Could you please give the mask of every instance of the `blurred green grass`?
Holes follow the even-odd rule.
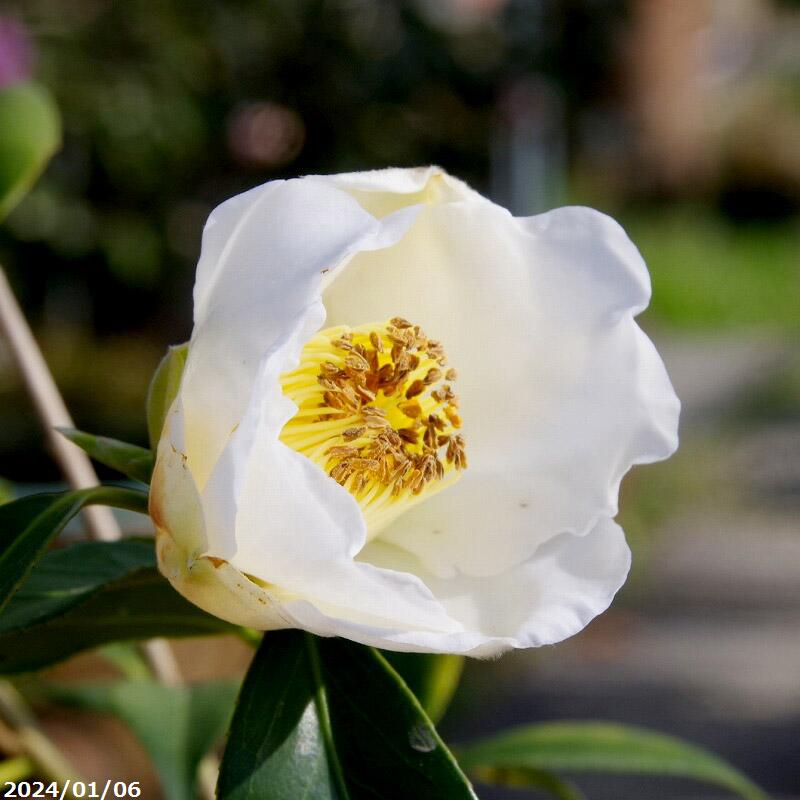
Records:
[[[623,225],[644,256],[652,275],[653,297],[646,319],[656,325],[690,331],[709,330],[723,331],[745,327],[757,327],[764,330],[800,331],[800,222],[794,221],[771,224],[734,225],[707,208],[678,205],[664,209],[633,212],[622,216]]]

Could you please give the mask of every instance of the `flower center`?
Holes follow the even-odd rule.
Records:
[[[442,344],[427,337],[420,328],[397,316],[386,322],[353,327],[339,326],[319,331],[303,348],[298,368],[281,375],[282,391],[299,406],[296,415],[285,424],[279,439],[318,464],[353,495],[361,506],[370,539],[408,508],[453,483],[467,464],[464,441],[457,431],[461,426],[457,398],[450,383],[456,380],[456,370],[448,368]]]

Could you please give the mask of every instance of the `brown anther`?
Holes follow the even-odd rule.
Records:
[[[329,448],[325,453],[332,458],[347,458],[357,456],[359,455],[359,450],[357,447],[345,445],[340,445]]]
[[[345,365],[351,369],[361,372],[367,371],[369,368],[369,363],[362,355],[354,351],[345,357]]]
[[[396,346],[400,346],[404,348],[413,348],[416,341],[416,337],[413,331],[409,328],[403,329],[389,329],[388,334],[389,338]]]
[[[333,377],[338,375],[340,371],[338,366],[330,361],[326,361],[321,364],[321,370],[323,374],[329,377]]]
[[[464,470],[467,466],[467,461],[463,437],[459,435],[454,435],[451,440],[448,446],[446,455],[448,462],[453,463],[458,470]]]
[[[450,367],[445,374],[446,381],[453,381],[457,380],[457,369]]]
[[[442,376],[442,371],[436,368],[431,368],[424,377],[424,381],[425,385],[430,385],[440,380]]]
[[[351,458],[346,463],[354,470],[360,471],[365,470],[373,471],[378,469],[379,464],[378,460],[367,458],[358,457],[360,458]]]
[[[406,442],[410,444],[417,444],[419,436],[417,431],[413,428],[407,427],[409,428],[402,428],[397,431],[401,439]]]
[[[344,399],[345,406],[353,410],[357,410],[361,405],[355,389],[352,385],[346,384],[341,388],[341,395]]]
[[[379,385],[387,385],[392,382],[394,370],[392,365],[387,363],[380,367],[378,374],[378,381]]]
[[[424,488],[426,480],[420,470],[415,470],[414,475],[409,484],[409,487],[414,495],[419,495]]]
[[[418,401],[412,400],[407,402],[399,404],[398,408],[404,415],[412,419],[416,419],[420,417],[422,413],[422,409]]]
[[[351,469],[346,461],[343,461],[332,468],[329,473],[332,478],[341,484],[345,483],[352,473]]]
[[[412,328],[412,324],[402,317],[398,316],[391,318],[390,323],[394,327],[402,329]]]
[[[356,439],[361,437],[364,433],[366,428],[362,426],[360,427],[353,427],[345,429],[342,435],[346,441],[352,441]]]
[[[353,349],[352,343],[343,336],[343,337],[332,341],[331,344],[336,348],[349,351]]]
[[[358,395],[366,402],[370,402],[375,401],[376,397],[375,393],[363,386],[358,386],[357,391]]]
[[[408,388],[405,393],[406,398],[410,400],[411,399],[419,395],[423,392],[425,388],[425,384],[422,380],[416,379]]]
[[[439,431],[443,431],[446,426],[442,418],[435,414],[429,414],[427,421],[428,425],[435,429]]]
[[[368,350],[365,356],[369,364],[370,373],[377,373],[379,366],[379,360],[378,351],[374,350]]]
[[[331,391],[327,391],[323,393],[323,399],[326,406],[332,408],[340,410],[344,409],[344,400],[340,393]]]
[[[369,338],[372,345],[377,352],[382,353],[384,350],[382,337],[373,331],[369,334]]]
[[[438,402],[442,403],[449,400],[453,406],[457,405],[457,400],[451,388],[447,383],[439,389],[435,390],[431,393],[431,397]]]

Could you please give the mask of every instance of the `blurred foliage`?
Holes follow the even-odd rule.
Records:
[[[735,225],[701,208],[679,205],[649,213],[636,212],[625,219],[625,226],[644,256],[652,275],[653,297],[648,317],[661,323],[689,329],[730,329],[748,326],[779,330],[800,330],[797,298],[800,294],[800,225],[793,221],[774,224]]]
[[[32,82],[23,82],[0,88],[0,192],[0,220],[4,217],[20,200],[41,172],[59,145],[61,136],[58,112],[49,93],[42,87]]]

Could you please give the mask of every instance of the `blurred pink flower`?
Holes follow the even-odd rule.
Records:
[[[25,29],[19,22],[11,18],[0,17],[0,88],[27,80],[30,76],[32,68],[34,54],[32,45]]]

